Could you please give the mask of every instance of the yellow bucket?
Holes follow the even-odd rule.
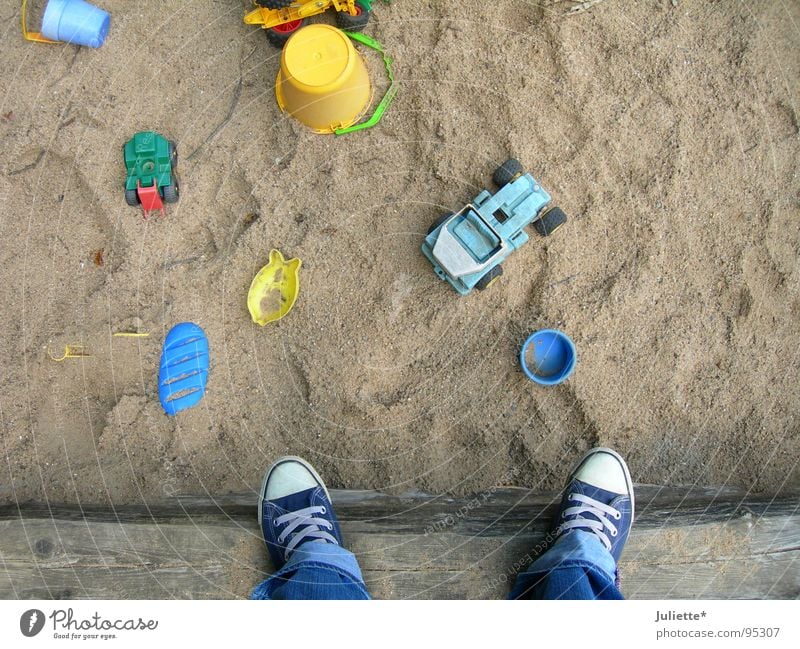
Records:
[[[276,83],[276,99],[281,109],[318,133],[330,133],[353,124],[361,117],[370,102],[371,90],[368,74],[363,60],[345,33],[331,26],[323,24],[313,24],[300,29],[288,40],[282,51],[281,64]]]

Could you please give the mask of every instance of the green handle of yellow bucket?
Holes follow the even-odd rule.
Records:
[[[382,57],[390,84],[383,97],[370,118],[363,122],[347,127],[334,130],[335,135],[341,135],[373,127],[380,121],[396,94],[397,90],[391,68],[392,60],[386,53],[381,44],[376,40],[360,32],[349,32],[345,31],[344,33],[353,40],[379,52]]]

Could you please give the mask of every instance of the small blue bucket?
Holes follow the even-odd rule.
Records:
[[[549,329],[544,329],[531,334],[524,343],[520,352],[520,364],[525,375],[531,380],[539,384],[551,386],[561,383],[569,377],[574,369],[577,358],[576,350],[573,341],[561,331]]]
[[[108,33],[110,22],[110,16],[106,11],[102,10],[83,0],[49,0],[44,13],[42,25],[42,34],[49,39],[74,44],[98,48],[102,45]]]

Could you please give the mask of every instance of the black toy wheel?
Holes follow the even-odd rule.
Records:
[[[353,3],[357,13],[354,17],[346,12],[338,12],[336,18],[338,28],[348,31],[362,31],[368,23],[370,18],[370,12],[363,3],[357,1]]]
[[[140,205],[140,201],[139,199],[137,190],[125,190],[125,200],[127,205],[131,206],[136,207]]]
[[[485,290],[487,288],[503,274],[503,269],[501,265],[497,265],[489,271],[476,283],[475,288],[481,291]]]
[[[168,147],[170,163],[173,170],[174,171],[177,166],[178,161],[178,157],[177,148],[173,141],[168,141]]]
[[[559,207],[553,207],[542,216],[534,222],[534,227],[539,234],[543,236],[549,236],[565,223],[568,220],[566,215]]]
[[[163,199],[165,203],[176,203],[179,199],[179,183],[177,178],[173,177],[172,182],[168,185],[164,186],[162,190],[163,195]]]
[[[256,4],[260,6],[265,7],[271,9],[279,9],[287,7],[291,4],[293,0],[256,0]]]
[[[524,169],[521,163],[515,159],[509,159],[496,169],[493,175],[493,181],[498,187],[502,187],[514,180],[524,172]]]
[[[453,213],[448,213],[443,215],[434,221],[428,229],[427,234],[429,235],[446,221],[453,216]]]
[[[282,24],[270,29],[265,30],[266,32],[267,40],[274,46],[281,49],[292,35],[303,26],[304,20],[300,18],[299,20],[291,21]]]

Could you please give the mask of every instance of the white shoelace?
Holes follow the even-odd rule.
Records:
[[[314,518],[315,514],[325,514],[327,509],[323,506],[312,506],[282,515],[272,521],[276,528],[287,525],[278,537],[278,542],[282,544],[291,536],[285,550],[285,556],[287,560],[292,551],[302,542],[310,537],[316,540],[321,540],[333,543],[338,545],[338,540],[328,532],[333,530],[333,524],[323,518]]]
[[[618,531],[616,527],[606,516],[611,516],[615,520],[620,520],[622,516],[620,511],[612,507],[583,494],[571,493],[567,499],[580,504],[566,508],[562,514],[562,518],[573,516],[577,518],[559,524],[559,533],[574,529],[585,529],[596,535],[607,549],[611,549],[611,542],[605,530],[613,537],[617,536]],[[598,520],[584,517],[587,513],[595,516]]]

